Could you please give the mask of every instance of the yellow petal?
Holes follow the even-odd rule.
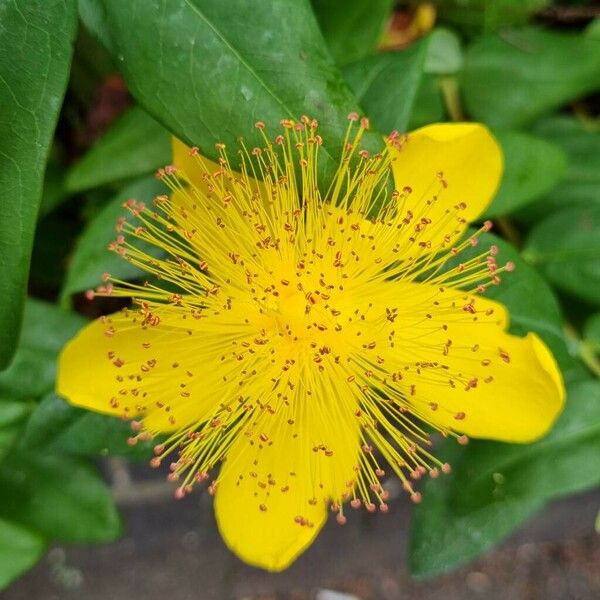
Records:
[[[507,315],[502,305],[478,296],[474,297],[458,290],[447,289],[441,294],[431,294],[429,301],[423,296],[426,285],[414,285],[414,291],[407,289],[402,293],[411,298],[421,300],[412,313],[417,317],[429,311],[434,319],[421,319],[420,323],[409,328],[412,337],[403,341],[401,334],[397,340],[397,360],[405,364],[421,360],[441,365],[436,369],[426,368],[417,373],[415,369],[407,371],[402,381],[409,390],[414,385],[413,394],[407,394],[409,401],[425,419],[444,430],[458,431],[473,437],[494,439],[511,442],[527,442],[538,438],[547,432],[561,411],[564,403],[564,387],[560,371],[551,353],[535,333],[520,337],[506,333]],[[461,307],[473,301],[474,312],[461,312]],[[451,305],[458,306],[458,312],[449,310]]]
[[[259,426],[252,437],[239,436],[228,454],[219,476],[215,502],[216,515],[220,531],[229,548],[247,563],[273,571],[281,571],[309,546],[325,522],[329,511],[327,501],[331,498],[340,498],[345,492],[351,492],[359,446],[358,433],[351,421],[352,415],[340,414],[333,422],[334,414],[323,414],[318,407],[320,402],[332,403],[340,401],[335,398],[302,397],[298,395],[292,399],[295,419],[291,425],[287,415],[277,415],[269,428],[262,431]],[[263,442],[256,436],[266,432]],[[328,455],[318,446],[322,444],[326,446]]]
[[[167,432],[200,420],[211,410],[216,402],[211,397],[214,381],[205,375],[201,365],[202,357],[186,351],[193,337],[186,329],[161,324],[157,327],[141,326],[139,315],[120,313],[96,320],[85,327],[64,348],[59,359],[57,393],[67,399],[71,404],[102,413],[131,418],[145,415],[145,425],[150,430]],[[184,388],[186,396],[180,396]]]
[[[173,164],[179,169],[183,171],[191,182],[198,188],[206,193],[206,183],[203,177],[206,172],[213,173],[220,169],[218,164],[199,154],[192,155],[190,147],[176,137],[171,138],[173,158]]]
[[[447,123],[429,125],[409,133],[400,150],[391,147],[394,158],[392,169],[396,190],[412,189],[405,206],[417,217],[425,216],[433,221],[427,227],[428,233],[421,236],[421,240],[428,239],[433,250],[438,250],[445,236],[455,239],[465,230],[466,224],[457,220],[473,221],[484,212],[498,188],[503,168],[502,152],[498,144],[485,126],[475,123]],[[447,211],[462,203],[466,206],[461,210],[449,215]]]

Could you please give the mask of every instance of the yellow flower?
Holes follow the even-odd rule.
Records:
[[[175,141],[174,165],[158,172],[172,194],[156,197],[153,208],[127,201],[134,222],[121,219],[112,249],[151,274],[149,281],[139,285],[114,280],[108,273],[97,293],[133,297],[136,308],[94,321],[66,346],[60,360],[58,392],[75,405],[131,419],[136,439],[167,435],[155,450],[154,466],[176,451],[170,479],[179,481],[176,495],[182,497],[197,483],[210,479],[219,528],[228,546],[248,563],[272,570],[284,569],[312,542],[332,509],[343,524],[349,507],[387,511],[387,494],[381,484],[385,469],[395,473],[414,502],[421,499],[412,482],[427,473],[433,477],[450,469],[430,453],[432,430],[466,443],[467,435],[524,443],[545,434],[562,408],[564,392],[560,373],[550,352],[535,334],[519,337],[506,333],[508,316],[503,305],[485,298],[485,292],[511,265],[497,266],[493,246],[459,262],[462,250],[475,246],[489,222],[461,242],[468,223],[479,216],[496,190],[502,169],[501,151],[487,130],[478,124],[443,124],[427,126],[406,136],[389,135],[384,152],[371,157],[358,146],[368,122],[351,113],[341,160],[326,192],[317,186],[317,158],[322,145],[315,120],[283,121],[281,134],[272,140],[259,122],[264,147],[249,149],[243,143],[233,156],[220,144],[218,165]],[[162,249],[162,257],[150,256],[136,246],[136,238]]]

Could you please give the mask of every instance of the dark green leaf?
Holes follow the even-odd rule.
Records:
[[[0,374],[0,395],[8,398],[21,399],[32,399],[39,398],[53,388],[58,354],[62,347],[86,322],[83,318],[75,314],[63,311],[54,305],[37,300],[29,299],[26,304],[23,331],[14,361],[6,371]]]
[[[116,45],[113,39],[107,19],[106,12],[101,0],[78,0],[79,14],[81,20],[86,28],[111,54],[116,55]]]
[[[550,213],[563,208],[577,206],[587,207],[591,204],[600,204],[600,129],[597,124],[585,122],[571,116],[557,115],[538,121],[532,129],[536,134],[561,147],[568,157],[568,164],[566,172],[560,183],[542,199],[518,214],[519,219],[530,221],[538,220]]]
[[[215,142],[222,142],[235,149],[239,136],[243,136],[249,146],[262,146],[264,142],[253,124],[259,120],[266,122],[271,134],[278,130],[281,118],[298,118],[303,114],[317,117],[325,144],[321,153],[321,175],[330,175],[336,167],[347,125],[346,115],[360,109],[348,86],[333,63],[307,0],[255,0],[250,11],[246,0],[130,0],[102,0],[111,30],[117,44],[117,57],[132,93],[143,107],[182,140],[197,146],[209,157],[216,158]],[[382,138],[372,130],[363,141],[370,150],[382,148]]]
[[[0,557],[0,590],[4,589],[12,582],[32,567],[41,557],[46,547],[46,540],[38,534],[24,527],[0,518]]]
[[[119,218],[127,214],[122,203],[131,198],[148,203],[157,195],[165,192],[165,187],[153,177],[147,177],[134,182],[122,190],[88,225],[83,232],[79,240],[70,262],[64,287],[62,291],[62,297],[66,298],[73,293],[91,288],[101,283],[102,274],[109,271],[114,277],[127,280],[138,277],[142,272],[120,256],[107,249],[108,244],[116,238],[115,226]],[[148,245],[139,243],[138,247],[150,253],[155,253],[156,249],[152,248]]]
[[[398,52],[387,52],[374,55],[344,67],[344,75],[350,84],[363,108],[379,130],[388,133],[394,130],[406,132],[423,72],[423,67],[429,41],[425,39],[412,45],[408,49]]]
[[[513,131],[497,131],[495,134],[502,147],[505,160],[505,169],[501,186],[495,198],[484,215],[489,218],[509,214],[522,207],[534,201],[554,187],[561,178],[566,168],[566,158],[564,152],[557,145],[534,136]]]
[[[2,111],[0,118],[0,137],[2,148],[0,155],[0,257],[0,368],[5,367],[12,357],[18,336],[26,292],[27,277],[37,214],[41,196],[45,164],[67,81],[76,26],[76,0],[12,0],[3,2],[0,18],[0,104]]]
[[[469,47],[461,78],[466,106],[472,117],[498,127],[513,127],[523,125],[546,113],[599,87],[600,83],[600,40],[575,34],[560,33],[530,27],[481,36]]]
[[[18,436],[19,436],[23,425],[30,411],[30,407],[22,402],[10,401],[0,399],[0,461],[10,449]]]
[[[455,473],[453,497],[456,511],[464,513],[479,509],[496,501],[517,501],[530,498],[549,499],[581,491],[600,484],[600,382],[589,380],[573,383],[568,387],[566,406],[552,430],[548,435],[536,443],[523,445],[484,441],[476,441],[469,445]]]
[[[446,111],[439,83],[437,76],[425,73],[422,78],[421,83],[418,89],[416,99],[413,105],[413,110],[410,119],[408,129],[410,130],[418,128],[431,123],[439,122],[445,120],[446,115]]]
[[[167,131],[141,108],[133,107],[118,120],[99,140],[92,148],[71,170],[66,181],[67,190],[72,193],[79,192],[95,187],[147,174],[168,163],[171,157],[170,137]]]
[[[374,51],[381,38],[394,6],[394,0],[372,0],[368,2],[361,0],[311,0],[319,24],[332,55],[339,64],[344,64],[363,58]]]
[[[501,540],[534,514],[544,505],[544,501],[536,498],[514,501],[505,499],[492,502],[467,514],[456,513],[451,502],[454,475],[450,474],[442,478],[427,481],[423,489],[423,501],[415,508],[411,535],[409,541],[408,564],[412,575],[418,578],[428,578],[453,569],[475,558]],[[455,469],[460,465],[460,450],[455,441],[448,440],[436,453],[443,460],[450,462]]]
[[[21,438],[21,448],[42,449],[46,452],[65,453],[82,456],[105,455],[125,455],[131,458],[149,458],[152,454],[152,449],[155,442],[139,442],[134,446],[130,446],[127,440],[132,434],[129,423],[118,418],[94,413],[72,406],[52,392],[42,400],[30,417]]]
[[[587,208],[570,208],[552,214],[535,226],[527,239],[523,255],[527,261],[537,267],[550,281],[559,288],[586,300],[596,306],[600,305],[600,206],[591,206]]]
[[[15,521],[40,533],[49,538],[65,542],[106,542],[114,540],[120,533],[121,528],[119,516],[105,484],[95,471],[85,463],[61,456],[21,454],[12,454],[0,466],[0,484],[2,491],[0,498],[0,517]]]

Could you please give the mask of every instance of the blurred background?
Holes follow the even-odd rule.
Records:
[[[600,599],[600,235],[600,2],[578,0],[440,0],[432,2],[381,0],[261,0],[148,2],[0,0],[1,146],[0,180],[6,193],[0,204],[0,239],[2,276],[0,406],[0,594],[6,600],[230,599],[350,600],[439,598]],[[214,140],[197,123],[210,118],[220,139],[245,133],[257,117],[249,108],[257,91],[232,82],[235,65],[211,68],[221,57],[205,47],[197,65],[184,63],[188,44],[202,46],[202,28],[188,7],[200,6],[242,56],[267,74],[272,63],[288,72],[272,89],[290,98],[321,74],[327,85],[301,97],[297,114],[325,112],[330,120],[357,102],[380,132],[408,131],[435,121],[480,120],[491,127],[505,151],[506,169],[501,189],[484,217],[494,220],[495,242],[518,269],[496,294],[511,310],[513,332],[537,331],[554,351],[568,386],[567,408],[549,437],[527,447],[477,441],[462,449],[442,443],[435,452],[455,466],[453,476],[424,484],[422,504],[414,508],[392,480],[389,515],[353,514],[345,528],[330,522],[315,543],[288,571],[274,575],[245,566],[226,549],[215,528],[211,497],[201,491],[177,502],[163,472],[149,469],[150,446],[128,446],[128,424],[71,407],[53,393],[57,357],[62,347],[89,319],[121,308],[120,300],[86,299],[85,291],[99,284],[102,273],[133,280],[140,274],[106,250],[125,199],[151,200],[162,189],[152,173],[170,161],[170,135],[208,146]],[[28,290],[20,336],[21,286]],[[232,110],[228,98],[240,97]]]

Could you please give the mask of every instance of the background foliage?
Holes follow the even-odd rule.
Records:
[[[114,540],[120,533],[119,515],[97,467],[100,456],[148,457],[146,446],[127,446],[128,427],[120,421],[72,408],[53,394],[57,353],[88,318],[118,307],[85,303],[82,293],[108,271],[117,277],[136,278],[136,270],[105,250],[124,199],[151,200],[161,189],[152,172],[169,161],[171,133],[211,154],[217,141],[232,143],[242,133],[252,143],[257,119],[272,123],[305,113],[318,117],[330,153],[339,146],[348,111],[369,115],[374,127],[365,144],[378,148],[380,132],[403,131],[440,120],[478,119],[493,128],[507,156],[503,184],[486,216],[495,220],[497,236],[488,236],[518,268],[494,293],[511,308],[513,332],[537,331],[552,348],[568,383],[568,406],[548,438],[526,447],[478,440],[465,448],[444,442],[438,452],[454,465],[453,476],[424,485],[424,502],[415,510],[408,562],[415,577],[430,577],[474,558],[512,531],[552,499],[600,485],[600,125],[598,119],[600,79],[600,25],[591,2],[553,4],[550,0],[442,0],[426,3],[379,0],[253,0],[251,11],[246,0],[0,0],[0,297],[0,506],[0,590],[32,566],[52,541],[96,543]],[[324,160],[321,176],[326,178],[337,156]]]

